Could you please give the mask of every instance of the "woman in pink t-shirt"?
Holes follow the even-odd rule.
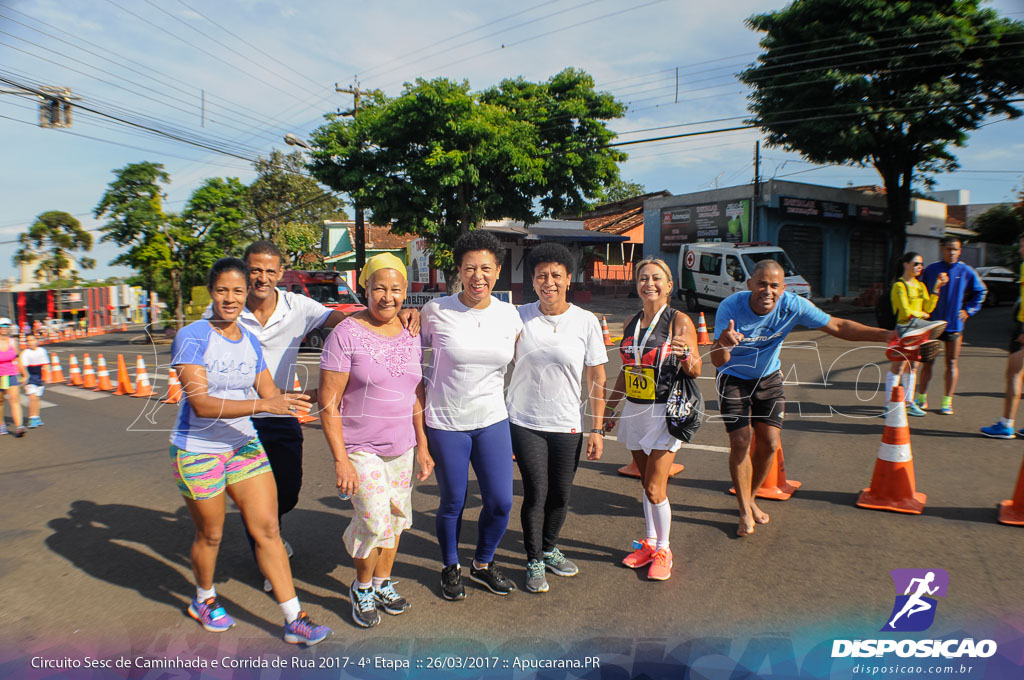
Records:
[[[3,415],[3,405],[5,400],[9,402],[15,428],[13,433],[15,437],[22,437],[26,431],[22,421],[22,415],[20,399],[20,385],[19,376],[23,371],[18,361],[18,348],[17,341],[10,334],[13,325],[10,319],[3,317],[0,321],[0,434],[6,434],[7,430]]]
[[[356,578],[350,588],[353,620],[362,627],[371,627],[380,622],[377,606],[392,615],[402,614],[410,604],[396,592],[391,576],[401,532],[412,525],[411,493],[414,455],[420,468],[417,478],[425,481],[434,469],[423,426],[423,397],[420,339],[409,334],[398,318],[407,291],[406,267],[396,256],[386,253],[369,258],[358,280],[367,290],[368,308],[338,323],[326,342],[321,356],[319,392],[323,430],[334,459],[338,492],[343,498],[352,497],[353,517],[342,540],[356,566]]]

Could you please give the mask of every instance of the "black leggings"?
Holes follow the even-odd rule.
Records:
[[[582,445],[582,434],[558,433],[533,430],[511,423],[511,431],[513,448],[524,486],[524,498],[521,511],[521,517],[527,560],[542,559],[543,553],[553,550],[567,514],[571,488],[580,457]]]

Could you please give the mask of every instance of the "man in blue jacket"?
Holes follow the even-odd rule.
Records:
[[[979,311],[987,293],[986,287],[973,268],[959,261],[963,242],[958,237],[948,236],[940,241],[943,259],[928,266],[920,278],[931,290],[940,275],[946,273],[950,282],[940,290],[938,304],[929,319],[947,321],[945,332],[938,338],[944,342],[946,370],[945,375],[945,390],[939,413],[953,415],[952,400],[958,378],[958,361],[966,319]],[[922,360],[918,384],[918,393],[915,400],[920,408],[927,409],[927,388],[932,375],[932,362]]]

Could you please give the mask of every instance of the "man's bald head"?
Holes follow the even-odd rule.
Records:
[[[785,272],[781,265],[773,259],[767,258],[757,262],[752,273],[752,278],[756,278],[760,272],[768,272],[781,274],[784,278]]]

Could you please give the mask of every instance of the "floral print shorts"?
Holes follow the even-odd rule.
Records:
[[[394,548],[396,536],[412,525],[412,511],[411,498],[414,448],[401,455],[385,457],[365,452],[350,452],[348,456],[359,475],[359,485],[357,493],[352,497],[353,517],[343,536],[344,544],[352,558],[366,559],[375,548]]]

